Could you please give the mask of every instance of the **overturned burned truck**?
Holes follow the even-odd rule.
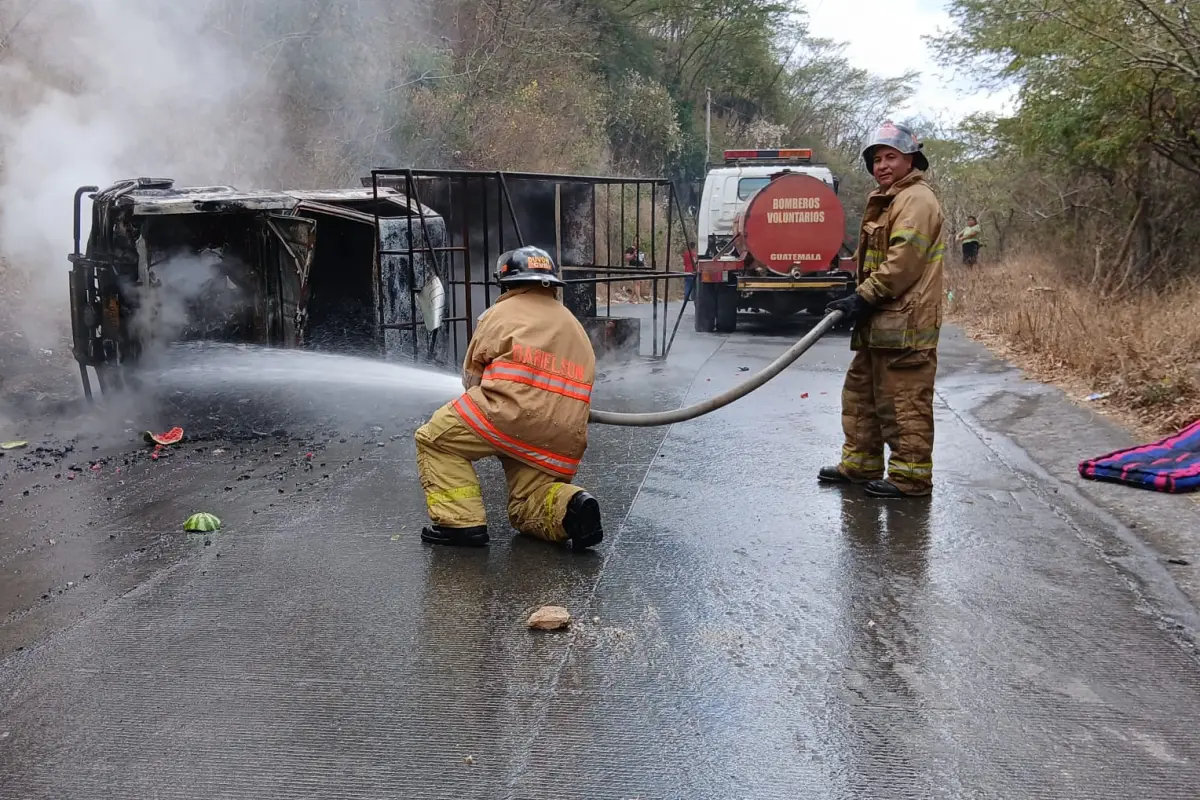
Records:
[[[443,218],[391,190],[289,191],[242,191],[226,186],[178,188],[171,180],[139,179],[123,181],[107,188],[85,187],[76,192],[75,252],[71,256],[70,288],[74,354],[89,398],[88,366],[93,368],[103,391],[120,382],[123,366],[135,364],[156,344],[203,340],[376,352],[414,349],[414,336],[429,340],[414,326],[413,294],[439,266],[429,250],[441,246],[446,234]],[[86,250],[80,251],[81,197],[90,191],[93,204]],[[428,239],[427,247],[411,247],[413,237]],[[377,257],[380,248],[396,254]]]
[[[229,186],[177,187],[172,180],[141,178],[121,181],[105,189],[82,187],[75,194],[75,247],[71,255],[70,290],[74,350],[87,396],[92,397],[88,369],[92,368],[103,391],[121,386],[128,371],[162,345],[199,340],[314,348],[457,365],[472,334],[477,316],[500,295],[491,270],[500,252],[530,243],[554,253],[569,284],[563,300],[590,332],[600,352],[640,353],[641,317],[612,317],[610,301],[600,317],[596,283],[649,279],[653,285],[651,358],[665,357],[667,350],[667,293],[658,282],[685,276],[666,271],[676,221],[682,227],[673,189],[666,181],[407,169],[373,171],[361,188],[319,191],[241,191]],[[648,264],[633,267],[619,264],[623,243],[650,243]],[[445,291],[444,313],[430,314],[421,294],[434,284]],[[93,200],[86,247],[81,241],[83,195]]]

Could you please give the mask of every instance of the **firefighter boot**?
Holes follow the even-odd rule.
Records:
[[[864,491],[871,496],[888,499],[894,499],[927,496],[931,494],[931,488],[918,491],[906,491],[899,488],[888,480],[879,479],[867,482],[864,487]]]
[[[835,465],[821,467],[818,473],[818,480],[827,483],[852,484],[863,483],[863,479],[853,478],[848,475]]]
[[[448,546],[482,547],[490,541],[486,526],[476,526],[461,528],[453,528],[435,524],[423,528],[421,534],[422,540],[427,543]]]
[[[597,546],[603,539],[601,516],[598,501],[586,491],[579,491],[569,500],[563,522],[563,526],[566,536],[566,542],[571,549],[581,550]]]

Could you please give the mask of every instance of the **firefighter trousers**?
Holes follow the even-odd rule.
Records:
[[[492,456],[499,457],[506,477],[509,520],[513,528],[524,534],[554,542],[566,540],[563,522],[569,501],[582,489],[508,456],[478,436],[458,418],[448,404],[437,410],[426,424],[415,432],[417,464],[430,518],[434,524],[449,528],[484,526],[487,522],[480,484],[472,462]]]
[[[865,348],[856,352],[845,378],[842,394],[842,418],[845,441],[839,470],[855,481],[884,478],[884,444],[888,446],[887,480],[907,494],[926,494],[932,489],[932,455],[934,440],[933,400],[937,358],[936,350],[897,350]]]

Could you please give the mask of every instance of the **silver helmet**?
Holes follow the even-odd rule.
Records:
[[[866,168],[869,173],[873,173],[873,157],[875,148],[879,146],[888,146],[894,148],[900,152],[913,156],[913,164],[915,168],[924,171],[929,168],[928,159],[922,151],[923,147],[911,129],[906,126],[887,120],[878,127],[862,152],[863,157]]]

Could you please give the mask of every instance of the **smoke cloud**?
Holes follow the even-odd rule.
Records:
[[[235,254],[210,248],[195,254],[185,251],[174,252],[151,267],[150,286],[126,286],[127,294],[147,310],[134,317],[134,332],[144,343],[155,349],[161,348],[189,330],[197,335],[221,333],[236,322],[239,314],[249,310],[252,300],[250,293],[234,282],[230,275],[247,275],[245,265]],[[158,353],[148,352],[142,357],[152,357]]]
[[[59,346],[70,331],[66,255],[71,250],[73,192],[82,185],[107,186],[119,179],[142,176],[175,179],[178,185],[230,184],[244,189],[355,186],[355,177],[372,167],[401,161],[398,131],[403,118],[402,93],[391,90],[404,76],[405,43],[422,38],[413,2],[382,0],[290,0],[276,3],[223,0],[5,0],[0,11],[0,177],[0,294],[8,284],[23,286],[19,311],[8,306],[9,323],[34,347]],[[86,242],[90,203],[84,198],[84,238]]]

